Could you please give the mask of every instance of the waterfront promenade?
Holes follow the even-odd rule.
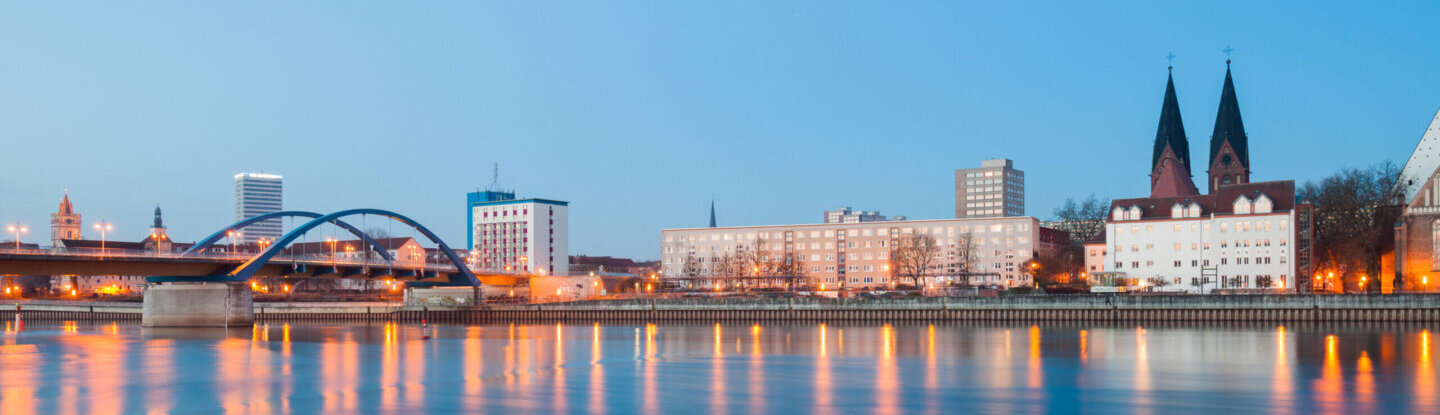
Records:
[[[255,303],[255,321],[397,321],[463,323],[510,321],[623,321],[627,320],[672,321],[788,320],[805,321],[846,320],[865,321],[1028,320],[1123,321],[1440,321],[1440,294],[1393,294],[1385,295],[1043,295],[1028,296],[836,299],[816,298],[669,298],[583,301],[559,303],[520,305],[513,304],[472,307],[438,306],[412,306],[383,302],[347,303]],[[0,318],[13,321],[17,304],[24,318],[34,320],[139,320],[141,311],[140,303],[72,301],[23,301],[16,303],[0,302]]]

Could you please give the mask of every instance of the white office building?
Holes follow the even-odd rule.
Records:
[[[546,275],[569,275],[568,238],[568,202],[542,199],[523,199],[491,200],[472,197],[468,203],[472,244],[469,258],[472,267],[478,269],[517,272],[527,272]]]
[[[955,170],[955,217],[962,218],[1020,216],[1025,215],[1025,200],[1024,193],[1025,179],[1024,172],[1014,168],[1012,159],[992,159],[982,161],[981,167]]]
[[[241,220],[264,214],[283,211],[283,180],[281,175],[261,173],[241,173],[234,176],[235,203],[235,220]],[[245,227],[238,242],[245,243],[254,243],[262,238],[273,240],[283,235],[283,222],[279,219],[270,219]]]

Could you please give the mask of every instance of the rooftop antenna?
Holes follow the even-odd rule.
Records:
[[[498,162],[493,163],[492,170],[492,182],[487,190],[498,190]]]

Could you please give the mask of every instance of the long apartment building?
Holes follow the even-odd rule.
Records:
[[[942,267],[935,275],[940,282],[969,280],[972,285],[1003,287],[1032,286],[1033,281],[1023,268],[1035,256],[1053,252],[1069,239],[1055,237],[1054,232],[1040,227],[1038,220],[1032,217],[996,217],[990,218],[891,221],[875,222],[671,229],[662,230],[661,270],[665,278],[717,278],[716,265],[726,258],[758,248],[760,260],[789,259],[798,262],[812,285],[845,283],[849,287],[878,287],[891,285],[890,254],[900,236],[913,233],[932,235],[941,246],[936,263]],[[964,246],[966,240],[973,241],[977,258],[965,272],[956,260],[956,250]]]

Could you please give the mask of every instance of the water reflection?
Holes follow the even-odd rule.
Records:
[[[1433,355],[1435,325],[1372,324],[1135,325],[1080,324],[767,324],[638,325],[567,324],[421,327],[395,323],[349,326],[260,325],[244,330],[147,330],[125,324],[65,322],[5,331],[0,338],[0,413],[353,412],[388,413],[442,412],[733,413],[947,413],[978,406],[994,412],[1034,412],[1053,407],[1094,413],[1125,406],[1138,413],[1205,412],[1354,413],[1440,411]]]

